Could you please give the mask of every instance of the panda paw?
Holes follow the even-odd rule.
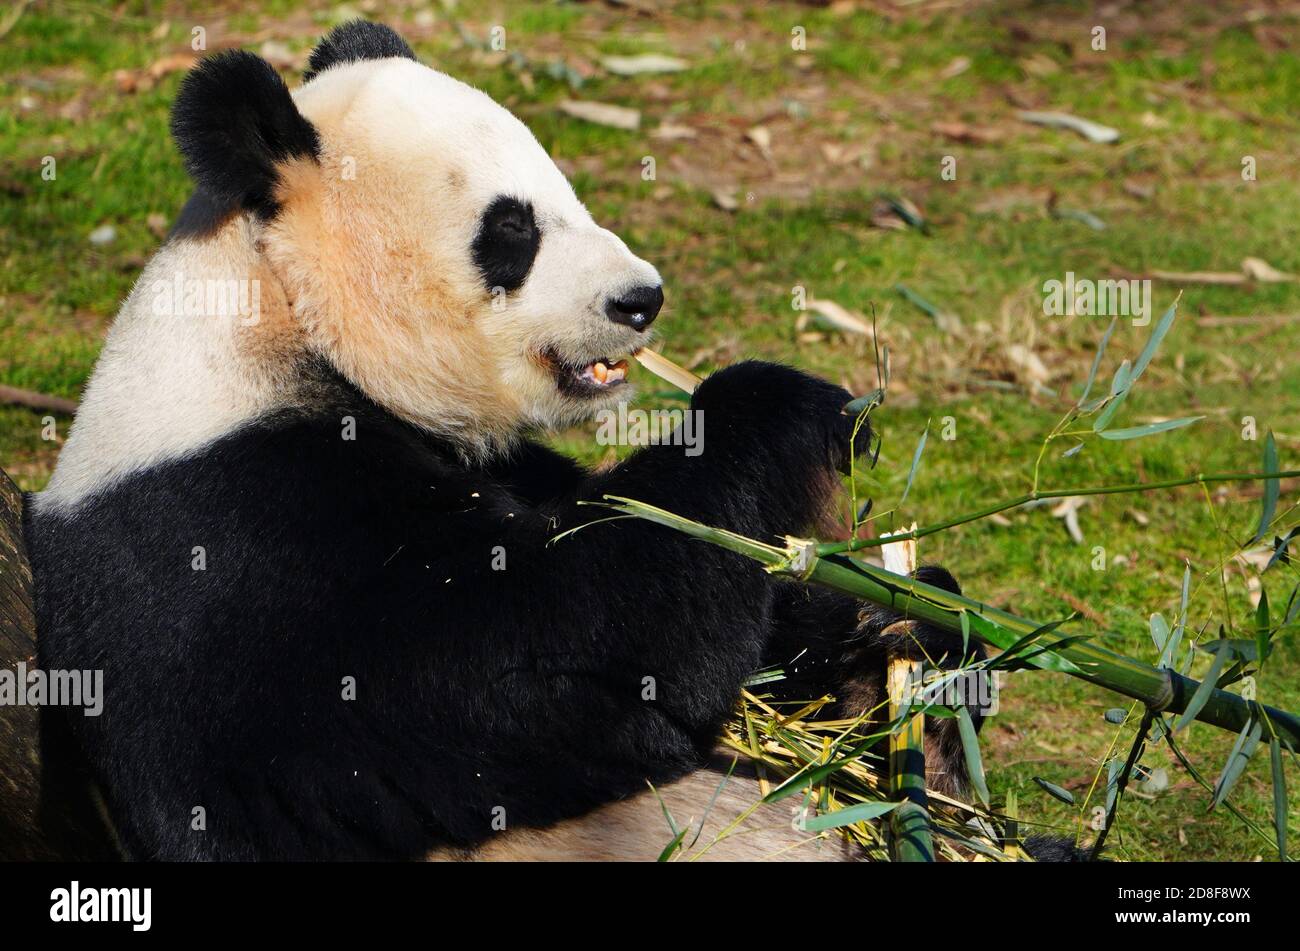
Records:
[[[701,384],[692,400],[692,409],[702,411],[713,432],[740,437],[750,446],[789,465],[823,465],[832,470],[844,470],[851,456],[865,453],[870,441],[870,426],[863,425],[854,437],[856,419],[842,410],[853,398],[846,389],[784,365],[749,360],[716,372]]]

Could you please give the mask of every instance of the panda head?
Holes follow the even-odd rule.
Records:
[[[594,222],[559,169],[524,125],[487,95],[417,62],[407,44],[388,28],[360,21],[339,27],[315,48],[304,85],[291,93],[270,65],[248,52],[232,51],[205,59],[183,82],[173,111],[172,131],[199,190],[176,230],[180,240],[212,241],[235,221],[282,290],[286,317],[257,326],[255,352],[319,355],[373,400],[404,419],[456,439],[473,452],[490,452],[524,429],[569,424],[625,397],[625,357],[644,345],[663,300],[659,274],[612,233]]]

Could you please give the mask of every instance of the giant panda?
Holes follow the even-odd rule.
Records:
[[[558,168],[522,123],[483,93],[421,64],[393,30],[359,21],[339,27],[315,48],[303,86],[291,92],[268,62],[241,50],[205,58],[180,85],[171,126],[196,190],[115,319],[48,487],[31,498],[26,517],[43,667],[104,670],[103,715],[67,715],[61,724],[103,800],[122,855],[140,860],[656,858],[668,840],[664,803],[679,817],[703,815],[720,787],[715,742],[748,674],[770,664],[787,668],[775,698],[837,697],[827,715],[848,716],[878,704],[896,614],[774,578],[744,558],[638,520],[609,521],[586,503],[610,495],[636,498],[759,539],[806,530],[833,508],[853,445],[844,389],[785,366],[747,361],[709,375],[691,399],[708,426],[703,453],[649,445],[611,468],[591,472],[542,445],[540,435],[628,399],[625,357],[647,344],[664,298],[659,272],[591,218]],[[846,844],[797,832],[786,809],[759,809],[711,857],[853,858]],[[192,282],[256,282],[257,314],[158,302]],[[935,723],[930,782],[956,792],[964,781],[960,752]],[[930,657],[959,660],[960,642],[923,625],[907,635]],[[740,769],[723,788],[715,815],[753,804],[756,788]],[[956,589],[950,574],[935,567],[926,579]]]

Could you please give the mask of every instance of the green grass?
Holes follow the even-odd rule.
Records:
[[[867,481],[883,514],[900,496],[916,441],[929,420],[932,434],[906,506],[893,523],[933,522],[1027,490],[1039,441],[1078,393],[1105,319],[1044,317],[1041,284],[1070,272],[1098,279],[1152,271],[1236,270],[1245,256],[1300,273],[1300,180],[1296,142],[1300,65],[1278,39],[1298,40],[1296,5],[1281,4],[1260,24],[1181,4],[1144,4],[1146,24],[1126,14],[1108,25],[1108,51],[1088,48],[1094,16],[1084,4],[1002,4],[939,14],[927,21],[777,4],[682,3],[663,18],[636,17],[596,4],[513,4],[502,20],[462,5],[462,26],[482,41],[496,22],[506,25],[508,49],[528,58],[533,80],[463,44],[444,19],[418,34],[417,51],[510,104],[558,159],[578,168],[574,184],[595,215],[665,273],[670,303],[659,325],[667,354],[705,369],[748,356],[787,361],[864,391],[876,385],[870,352],[846,340],[800,341],[790,300],[794,284],[867,314],[874,303],[895,369],[889,402],[876,416],[885,440],[880,464]],[[158,240],[147,224],[151,212],[173,218],[189,188],[167,135],[167,111],[179,74],[135,95],[115,91],[114,70],[141,71],[163,56],[188,49],[188,17],[177,14],[162,37],[147,3],[128,4],[121,16],[82,3],[38,2],[0,45],[0,382],[75,398],[89,373],[105,327]],[[1190,626],[1246,625],[1251,611],[1244,573],[1234,570],[1221,586],[1214,570],[1255,527],[1259,487],[1235,485],[1208,501],[1199,489],[1093,500],[1081,511],[1082,547],[1043,509],[1013,514],[1010,526],[977,523],[922,541],[922,559],[947,563],[969,591],[1025,616],[1049,620],[1069,612],[1066,593],[1105,621],[1082,621],[1111,648],[1152,661],[1148,615],[1175,613],[1184,560],[1195,572]],[[1062,461],[1058,442],[1043,465],[1043,485],[1092,485],[1259,467],[1262,444],[1240,438],[1244,415],[1277,434],[1283,465],[1296,465],[1300,430],[1300,321],[1206,326],[1197,317],[1300,314],[1300,285],[1184,286],[1179,320],[1118,424],[1204,412],[1197,426],[1139,442],[1090,444],[1081,455]],[[1029,818],[1068,826],[1077,813],[1038,790],[1035,775],[1083,794],[1117,733],[1100,715],[1118,699],[1060,676],[1016,674],[983,735],[994,794],[1014,787]],[[1221,809],[1207,814],[1208,796],[1156,745],[1144,762],[1168,769],[1172,788],[1151,798],[1128,797],[1110,842],[1117,856],[1139,860],[1247,859],[1270,852]],[[35,413],[0,407],[0,462],[29,490],[43,486],[57,453]],[[687,58],[689,71],[651,79],[593,75],[577,92],[546,74],[547,63],[653,50]],[[291,24],[294,49],[332,8],[281,2],[269,8],[230,3],[202,19],[212,37]],[[635,134],[591,126],[558,114],[554,104],[571,95],[641,107],[644,127]],[[1018,107],[1069,111],[1119,128],[1122,141],[1108,147],[1015,120]],[[1261,700],[1300,710],[1300,658],[1293,638],[1272,656],[1261,678]],[[873,203],[886,191],[920,202],[933,226],[929,235],[873,228]],[[1267,756],[1253,761],[1233,799],[1253,821],[1271,827]],[[1046,364],[1056,396],[1032,395],[1014,379],[1005,348],[1028,343]],[[1233,738],[1198,724],[1183,746],[1213,781]],[[898,281],[962,317],[968,334],[950,338],[891,289]],[[1000,138],[987,146],[947,141],[930,129],[938,121],[992,127]],[[1136,354],[1149,331],[1121,323],[1101,372],[1104,383],[1121,356]],[[1045,213],[1049,191],[1062,207],[1090,210],[1108,225],[1101,233]],[[1262,579],[1273,603],[1283,603],[1298,579],[1295,566],[1277,566]],[[822,144],[865,146],[867,167],[828,167]],[[779,179],[742,136],[759,122],[771,129]],[[557,443],[590,462],[604,454],[584,429],[557,436]],[[695,140],[666,142],[648,135],[663,120],[695,126]],[[704,181],[734,186],[742,204],[735,214],[717,208]],[[118,230],[114,243],[97,249],[85,237],[106,222]],[[1155,317],[1181,288],[1155,282]],[[940,180],[940,161],[950,154],[959,162],[956,182]],[[790,49],[791,26],[807,29],[808,52]],[[967,71],[946,80],[939,73],[960,56],[971,60]],[[656,157],[658,181],[640,180],[642,156]],[[1258,181],[1241,181],[1242,157],[1256,158]],[[1125,180],[1155,189],[1149,201],[1130,195]],[[56,180],[40,178],[44,155],[58,160]],[[956,440],[938,438],[943,417],[956,420]],[[1095,545],[1106,548],[1107,569],[1092,570]]]

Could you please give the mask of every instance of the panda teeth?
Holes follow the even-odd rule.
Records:
[[[582,376],[591,383],[604,388],[621,382],[625,379],[628,365],[625,359],[609,364],[603,359],[592,362],[583,368]]]

